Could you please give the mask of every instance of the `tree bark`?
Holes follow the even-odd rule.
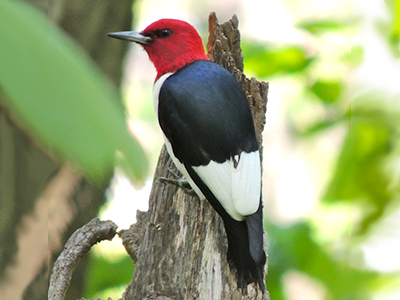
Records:
[[[164,146],[158,162],[151,193],[148,212],[138,212],[136,224],[132,225],[129,230],[119,232],[127,250],[135,261],[135,270],[132,281],[123,296],[123,300],[146,299],[157,299],[162,300],[177,299],[270,299],[267,291],[264,295],[255,284],[249,285],[244,295],[237,287],[235,274],[231,272],[227,260],[227,241],[222,220],[207,201],[200,201],[196,196],[192,196],[176,186],[159,181],[160,177],[175,177],[174,173],[178,173]],[[240,47],[240,37],[238,29],[238,21],[236,16],[222,25],[218,24],[215,14],[211,14],[209,20],[210,24],[210,39],[207,48],[211,59],[232,72],[247,94],[254,118],[257,136],[260,147],[262,140],[261,135],[265,121],[267,98],[268,84],[254,79],[247,79],[243,73],[243,59]]]
[[[72,277],[73,272],[78,263],[95,244],[104,240],[111,240],[116,235],[117,225],[111,221],[100,221],[98,218],[93,219],[87,224],[75,231],[68,240],[62,252],[54,264],[50,278],[49,291],[48,300],[57,300],[64,299]]]

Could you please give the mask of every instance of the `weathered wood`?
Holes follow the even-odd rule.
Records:
[[[110,240],[115,236],[117,229],[117,225],[111,221],[101,221],[95,217],[91,221],[74,232],[68,240],[62,252],[55,262],[51,273],[49,286],[48,297],[49,300],[64,300],[68,288],[71,282],[73,272],[79,262],[91,248],[95,244],[104,240]]]
[[[149,205],[150,209],[147,213],[138,212],[138,222],[129,229],[120,233],[126,247],[131,256],[135,261],[135,269],[133,279],[122,298],[126,300],[143,299],[232,299],[269,299],[268,293],[263,294],[256,285],[249,285],[245,296],[237,287],[235,275],[231,271],[227,262],[227,241],[222,220],[207,201],[201,201],[195,196],[188,195],[182,190],[171,184],[167,184],[159,180],[160,177],[174,177],[178,172],[164,147],[161,152],[154,179]],[[240,48],[240,37],[238,29],[238,21],[236,17],[222,25],[218,25],[215,14],[210,14],[210,40],[208,44],[208,50],[211,59],[231,71],[241,84],[247,94],[255,120],[258,141],[261,145],[261,133],[264,127],[267,98],[268,84],[258,82],[254,79],[247,79],[243,73],[243,59]]]

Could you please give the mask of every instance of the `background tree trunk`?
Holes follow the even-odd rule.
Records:
[[[161,182],[160,177],[174,177],[173,172],[178,173],[164,146],[161,152],[153,183],[148,212],[138,212],[136,224],[132,225],[130,229],[120,232],[124,244],[131,256],[135,261],[135,270],[132,281],[126,290],[123,299],[127,300],[142,299],[248,299],[269,299],[268,293],[264,294],[254,285],[248,286],[245,297],[237,287],[235,275],[230,271],[227,261],[227,241],[222,220],[207,201],[201,201],[195,196],[189,195],[174,185]],[[261,146],[261,134],[265,121],[268,83],[258,82],[253,78],[248,80],[243,73],[243,58],[241,54],[237,16],[222,25],[218,25],[215,14],[210,14],[210,39],[207,47],[210,58],[232,72],[246,92],[254,117],[258,141]]]
[[[105,201],[105,191],[109,184],[108,180],[101,186],[93,186],[84,177],[69,166],[58,161],[43,149],[37,146],[34,139],[18,127],[3,104],[1,90],[0,92],[0,276],[3,282],[0,287],[1,295],[5,299],[21,299],[38,300],[47,299],[49,270],[62,249],[68,237],[77,229],[97,215],[100,207]],[[114,43],[105,36],[107,32],[131,28],[132,19],[132,8],[133,0],[122,0],[117,2],[105,1],[55,0],[51,1],[35,0],[26,0],[31,4],[48,14],[50,21],[62,27],[72,38],[76,40],[116,85],[120,85],[123,60],[129,43]],[[66,299],[75,299],[82,296],[85,266],[85,258],[77,268]]]

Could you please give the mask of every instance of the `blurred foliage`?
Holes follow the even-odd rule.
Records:
[[[342,83],[340,82],[332,81],[328,81],[318,80],[312,85],[311,90],[319,99],[326,103],[332,103],[336,102],[339,98],[342,88]]]
[[[363,47],[355,45],[351,47],[351,51],[344,53],[341,56],[341,61],[345,63],[349,66],[356,67],[360,65],[363,61],[364,51]]]
[[[348,207],[348,211],[355,211],[359,217],[353,219],[349,218],[347,227],[351,229],[351,242],[347,232],[338,233],[340,241],[326,238],[311,218],[286,226],[273,224],[267,221],[265,225],[268,235],[269,275],[267,279],[267,287],[273,300],[286,300],[284,281],[285,275],[292,271],[297,271],[315,280],[325,291],[324,299],[370,299],[373,292],[388,288],[390,282],[399,282],[400,278],[399,274],[384,274],[365,270],[365,266],[347,263],[351,260],[348,253],[371,233],[371,229],[382,220],[399,201],[399,183],[394,181],[393,160],[400,157],[400,111],[397,98],[390,99],[382,92],[363,94],[355,93],[345,80],[349,72],[363,63],[365,48],[356,44],[349,52],[347,48],[332,58],[332,50],[324,44],[329,35],[346,35],[363,21],[358,19],[347,22],[334,19],[316,20],[312,19],[298,23],[296,28],[304,31],[313,42],[303,47],[299,45],[262,45],[258,42],[243,41],[243,54],[245,58],[245,71],[267,81],[281,80],[289,78],[302,85],[299,97],[289,103],[287,119],[294,138],[304,141],[321,138],[326,131],[336,127],[344,128],[346,132],[334,167],[321,199],[320,205],[331,207],[339,204]],[[376,22],[376,27],[381,33],[382,41],[391,46],[393,57],[399,57],[400,9],[400,1],[386,1],[392,15],[392,20]],[[328,60],[336,66],[341,66],[341,70],[333,74],[322,73],[323,67]],[[339,243],[342,247],[342,251],[333,251]],[[317,45],[314,50],[311,45]]]
[[[270,258],[268,262],[269,273],[270,275],[267,280],[267,288],[271,295],[271,299],[277,300],[281,300],[285,299],[283,287],[282,283],[282,279],[286,272],[296,270],[304,273],[315,279],[326,288],[328,295],[328,299],[365,299],[369,292],[370,285],[379,279],[378,273],[357,271],[349,267],[346,262],[335,259],[323,244],[313,238],[314,234],[308,222],[300,222],[289,226],[277,226],[269,223],[265,226],[268,233],[269,244],[268,245],[268,253]]]
[[[346,22],[342,22],[335,20],[312,20],[303,22],[297,24],[297,27],[301,29],[305,30],[314,35],[323,34],[329,31],[336,31],[340,30],[347,29],[348,26],[344,23]]]
[[[400,57],[400,2],[395,0],[385,0],[388,10],[391,15],[391,19],[387,22],[381,22],[377,25],[380,27],[382,33],[386,38],[394,56],[398,58]]]
[[[49,23],[45,15],[25,3],[18,1],[0,1],[0,37],[2,41],[0,49],[0,86],[6,96],[7,106],[13,115],[25,129],[51,153],[56,155],[63,160],[72,162],[77,166],[95,183],[101,183],[113,170],[116,160],[133,180],[142,180],[146,177],[147,165],[146,155],[134,137],[130,134],[126,125],[126,118],[115,89],[98,68],[82,50],[58,28]]]
[[[132,279],[133,269],[133,261],[126,252],[122,257],[115,259],[109,259],[105,256],[94,253],[90,254],[89,269],[89,275],[86,277],[84,297],[88,299],[90,298],[97,299],[99,296],[105,299],[109,297],[116,299],[122,295],[119,294],[114,296],[110,295],[109,290],[119,288],[122,286],[126,287]]]
[[[275,74],[279,75],[298,72],[307,67],[312,60],[312,58],[308,58],[305,50],[294,46],[283,47],[267,46],[256,42],[248,43],[244,42],[242,45],[243,56],[245,57],[245,68],[255,73],[257,77],[264,78]]]
[[[363,234],[382,216],[386,209],[395,200],[394,191],[389,188],[391,181],[391,175],[383,165],[389,159],[394,151],[399,151],[398,144],[400,137],[399,125],[400,111],[393,110],[386,106],[384,101],[377,94],[376,98],[370,99],[362,98],[354,100],[351,115],[351,125],[344,141],[342,151],[339,156],[337,165],[324,197],[325,202],[331,202],[354,200],[360,202],[361,206],[366,208],[360,221],[359,227],[353,234]]]

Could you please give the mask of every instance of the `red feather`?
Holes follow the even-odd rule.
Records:
[[[153,42],[141,45],[148,54],[150,59],[153,63],[157,71],[156,81],[161,76],[170,72],[174,72],[187,64],[197,60],[203,60],[208,58],[205,52],[201,37],[193,26],[186,22],[180,20],[170,19],[161,19],[151,24],[144,30],[140,33],[153,38]],[[167,38],[156,37],[156,33],[168,28],[173,33]]]

